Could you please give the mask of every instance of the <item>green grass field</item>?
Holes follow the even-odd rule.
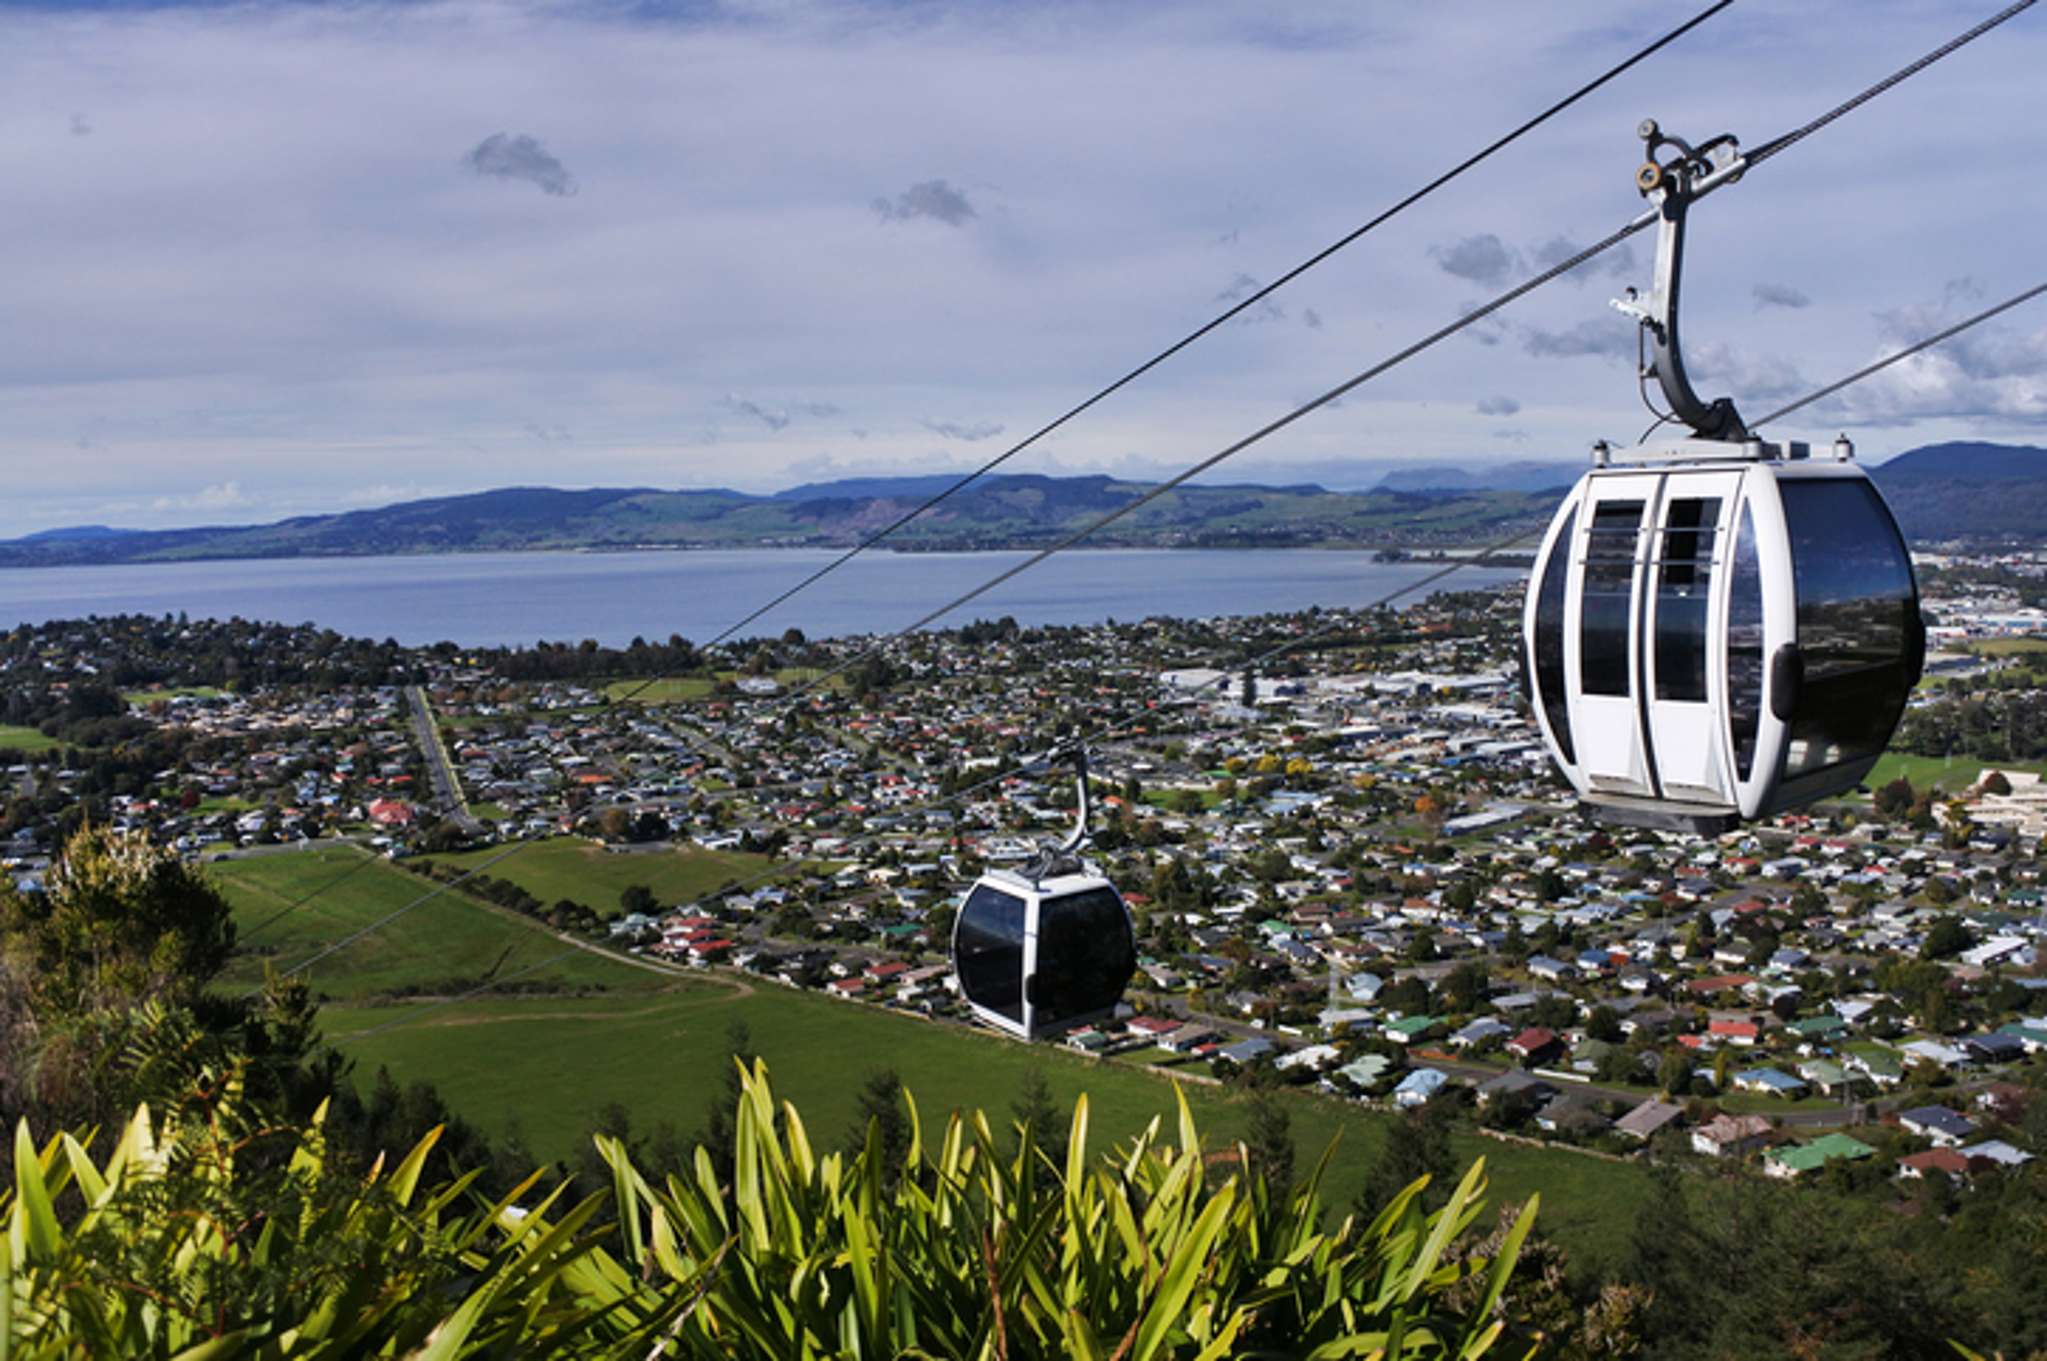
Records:
[[[699,701],[713,694],[716,680],[735,680],[739,673],[735,671],[721,671],[715,678],[703,676],[624,679],[606,683],[603,688],[605,695],[614,702],[630,699],[633,703],[664,704]],[[822,668],[792,667],[774,671],[774,677],[784,688],[800,685],[816,679],[823,674]]]
[[[241,944],[222,981],[229,992],[260,984],[266,963],[280,970],[294,967],[338,941],[428,893],[435,886],[350,847],[335,847],[211,863],[207,869],[233,905]],[[561,954],[571,946],[541,924],[474,900],[456,889],[431,898],[390,924],[313,965],[305,974],[318,997],[359,1002],[405,989],[464,990],[490,976],[501,977]],[[514,981],[525,986],[648,993],[672,986],[679,980],[579,950]]]
[[[614,702],[626,701],[630,696],[631,703],[666,704],[696,701],[708,697],[713,691],[713,681],[707,677],[664,678],[624,680],[607,683],[603,692]]]
[[[692,902],[730,880],[751,879],[771,863],[765,856],[667,847],[648,851],[613,852],[580,838],[560,837],[526,844],[522,850],[484,871],[490,876],[515,882],[546,904],[569,898],[604,913],[618,910],[620,893],[631,884],[646,885],[661,904],[672,906]],[[501,853],[502,847],[431,857],[437,861],[468,870]]]
[[[2040,770],[2040,765],[2021,762],[1985,762],[1969,757],[1923,757],[1892,751],[1882,757],[1862,783],[1872,791],[1903,776],[1918,790],[1937,788],[1949,793],[1959,793],[1977,784],[1986,768],[2013,770]]]
[[[415,1007],[418,1020],[357,1041],[351,1037],[404,1018],[407,1007],[330,1007],[323,1012],[325,1034],[369,1075],[385,1065],[402,1081],[426,1077],[464,1115],[500,1135],[515,1121],[540,1156],[563,1157],[583,1138],[595,1109],[609,1100],[624,1103],[640,1129],[667,1119],[686,1132],[696,1129],[721,1078],[729,1024],[742,1021],[773,1072],[777,1093],[796,1102],[816,1142],[836,1147],[852,1120],[861,1079],[891,1065],[916,1097],[924,1120],[935,1125],[952,1109],[982,1108],[1001,1129],[1027,1071],[1040,1066],[1058,1103],[1087,1092],[1098,1148],[1133,1134],[1154,1116],[1173,1117],[1171,1081],[1127,1064],[1097,1061],[727,974],[715,974],[701,987],[676,995],[483,1001],[433,1012]],[[1541,1190],[1543,1229],[1571,1246],[1578,1268],[1615,1262],[1649,1182],[1641,1167],[1460,1134],[1452,1143],[1460,1164],[1483,1153],[1492,1172],[1494,1199],[1521,1199]],[[1340,1134],[1324,1200],[1340,1208],[1357,1193],[1383,1140],[1386,1117],[1338,1101],[1301,1094],[1287,1098],[1302,1171]],[[1242,1098],[1210,1084],[1183,1085],[1207,1139],[1218,1148],[1244,1133],[1248,1114]]]
[[[431,1081],[464,1117],[501,1136],[515,1123],[543,1158],[570,1155],[604,1102],[622,1102],[642,1129],[667,1119],[686,1132],[696,1129],[722,1076],[728,1026],[742,1021],[773,1070],[779,1093],[795,1100],[819,1142],[835,1147],[852,1118],[860,1081],[876,1068],[894,1066],[933,1122],[955,1108],[983,1108],[1000,1127],[1029,1069],[1041,1067],[1058,1102],[1088,1092],[1098,1147],[1127,1136],[1174,1107],[1169,1076],[1134,1064],[1099,1061],[722,972],[671,975],[585,952],[555,960],[569,945],[541,925],[470,899],[457,890],[441,894],[311,969],[325,1038],[356,1062],[359,1086],[385,1066],[400,1082]],[[431,891],[431,883],[348,847],[329,847],[216,863],[208,869],[229,896],[242,932],[255,934],[222,981],[228,991],[259,982],[265,960],[285,968]],[[1502,1143],[1467,1134],[1452,1143],[1458,1161],[1487,1156],[1496,1200],[1544,1195],[1543,1227],[1573,1250],[1576,1270],[1597,1270],[1614,1262],[1649,1183],[1642,1169],[1566,1152]],[[1287,1098],[1303,1171],[1340,1134],[1325,1201],[1340,1208],[1357,1192],[1383,1140],[1386,1117],[1331,1099],[1295,1093]],[[639,861],[563,842],[540,844],[503,862],[553,889]],[[1218,1148],[1245,1132],[1244,1100],[1210,1083],[1184,1083],[1206,1136]],[[523,979],[584,995],[483,996],[454,1005],[435,1005],[455,988],[552,960]],[[666,852],[647,860],[674,861],[672,883],[720,875],[734,858]],[[426,999],[391,998],[406,987],[432,989]]]
[[[0,724],[0,749],[14,749],[31,753],[46,751],[60,745],[56,740],[45,735],[37,728],[25,726]]]
[[[123,697],[129,704],[146,704],[154,700],[187,697],[213,698],[225,693],[221,688],[210,686],[181,686],[175,687],[131,690],[125,691]]]
[[[1986,657],[2002,657],[2028,653],[2047,652],[2047,637],[2030,636],[1978,640],[1967,645],[1966,650]]]

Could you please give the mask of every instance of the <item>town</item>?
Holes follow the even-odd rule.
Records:
[[[2047,889],[2036,858],[2047,810],[2028,707],[2047,691],[2034,562],[1940,560],[1928,576],[1937,650],[1901,736],[1952,742],[1941,754],[1893,752],[1863,795],[1712,839],[1601,826],[1584,819],[1551,774],[1516,685],[1520,590],[1440,595],[1408,609],[1031,629],[988,620],[875,649],[869,640],[758,639],[703,655],[683,643],[491,653],[351,642],[313,628],[126,618],[23,627],[4,638],[6,806],[0,836],[17,887],[34,892],[61,835],[87,817],[138,830],[197,859],[264,858],[347,844],[442,887],[524,913],[588,947],[687,970],[726,970],[965,1025],[946,954],[957,899],[983,868],[1024,860],[1074,817],[1063,774],[1022,768],[1065,734],[1089,740],[1097,794],[1091,856],[1120,888],[1136,923],[1140,969],[1117,1020],[1059,1041],[1096,1059],[1240,1086],[1304,1086],[1381,1109],[1436,1112],[1495,1132],[1620,1156],[1741,1160],[1768,1177],[1972,1181],[2030,1161],[2042,1132],[2026,1128],[2047,1041]],[[664,856],[725,856],[731,870],[710,892],[668,901],[642,883],[544,900],[521,884],[520,859],[599,846],[624,880]],[[1988,711],[2006,749],[1978,751]]]

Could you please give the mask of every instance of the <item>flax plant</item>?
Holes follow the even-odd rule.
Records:
[[[539,1174],[494,1202],[475,1193],[473,1172],[431,1190],[420,1187],[432,1134],[394,1164],[356,1175],[327,1165],[320,1122],[269,1130],[246,1113],[232,1072],[210,1102],[136,1111],[103,1161],[70,1132],[37,1145],[25,1124],[15,1132],[12,1185],[0,1187],[0,1361],[141,1357],[178,1361],[391,1358],[945,1358],[1121,1361],[1238,1356],[1476,1361],[1501,1340],[1503,1292],[1536,1209],[1531,1201],[1489,1260],[1472,1250],[1485,1187],[1482,1163],[1472,1166],[1441,1210],[1424,1214],[1417,1181],[1373,1218],[1326,1225],[1317,1192],[1329,1158],[1279,1200],[1244,1169],[1245,1149],[1206,1151],[1183,1099],[1171,1139],[1156,1120],[1124,1147],[1091,1152],[1087,1100],[1076,1103],[1063,1166],[1042,1154],[1030,1132],[1006,1154],[982,1114],[952,1115],[929,1144],[911,1101],[912,1145],[894,1167],[876,1130],[857,1154],[817,1153],[794,1106],[775,1102],[764,1063],[744,1067],[729,1181],[700,1147],[690,1175],[652,1185],[616,1139],[597,1139],[614,1186],[570,1203],[567,1182],[541,1195]]]

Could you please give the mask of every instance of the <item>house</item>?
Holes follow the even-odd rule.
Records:
[[[1126,1033],[1133,1039],[1150,1041],[1155,1043],[1162,1042],[1164,1038],[1182,1027],[1184,1023],[1176,1018],[1157,1015],[1137,1015],[1129,1018],[1125,1024]]]
[[[1820,1168],[1834,1159],[1861,1160],[1875,1155],[1875,1148],[1842,1134],[1830,1133],[1806,1144],[1781,1147],[1767,1151],[1764,1156],[1764,1170],[1767,1175],[1784,1179],[1793,1179]]]
[[[1335,1075],[1343,1078],[1360,1088],[1368,1090],[1376,1086],[1390,1074],[1394,1066],[1392,1060],[1382,1054],[1368,1053],[1336,1070]]]
[[[1798,1078],[1768,1066],[1743,1071],[1733,1076],[1732,1083],[1735,1089],[1763,1093],[1793,1099],[1804,1096],[1808,1090],[1807,1084]]]
[[[1524,1071],[1510,1070],[1480,1084],[1475,1090],[1478,1104],[1482,1106],[1490,1105],[1496,1101],[1524,1098],[1534,1099],[1548,1096],[1556,1090],[1551,1084]]]
[[[1825,1059],[1811,1059],[1797,1065],[1797,1075],[1824,1095],[1833,1096],[1854,1085],[1855,1079],[1848,1074],[1841,1064]]]
[[[1771,1136],[1772,1126],[1769,1120],[1760,1116],[1722,1114],[1695,1129],[1692,1134],[1692,1145],[1695,1152],[1714,1157],[1743,1156],[1763,1146]]]
[[[1934,1105],[1898,1112],[1897,1121],[1900,1127],[1912,1134],[1930,1139],[1938,1146],[1950,1147],[1958,1145],[1975,1132],[1975,1124],[1966,1117],[1946,1107]]]
[[[1898,1177],[1905,1179],[1922,1179],[1930,1174],[1944,1175],[1955,1181],[1967,1181],[1971,1171],[1971,1159],[1952,1147],[1937,1147],[1900,1158],[1898,1165]]]
[[[1194,1023],[1186,1023],[1159,1040],[1160,1047],[1177,1054],[1192,1054],[1202,1047],[1213,1043],[1218,1039],[1215,1031]]]
[[[1577,1136],[1587,1136],[1603,1132],[1609,1125],[1609,1121],[1589,1104],[1582,1093],[1563,1091],[1555,1094],[1535,1113],[1535,1125],[1546,1132]]]
[[[1872,1045],[1850,1051],[1844,1060],[1844,1067],[1863,1073],[1879,1087],[1897,1086],[1903,1079],[1903,1065],[1895,1053]]]
[[[1381,1036],[1394,1043],[1406,1045],[1424,1037],[1432,1029],[1440,1024],[1439,1018],[1425,1015],[1414,1015],[1387,1022],[1381,1028]]]
[[[1683,1112],[1681,1107],[1675,1104],[1649,1098],[1614,1122],[1614,1129],[1637,1140],[1646,1141],[1663,1129],[1681,1120]]]
[[[1449,1038],[1449,1042],[1460,1049],[1469,1048],[1495,1038],[1506,1037],[1513,1033],[1512,1028],[1487,1015],[1474,1020],[1452,1034]]]
[[[2022,1037],[2001,1031],[1963,1037],[1959,1044],[1973,1061],[1980,1063],[1998,1063],[2014,1061],[2024,1056],[2028,1051]]]
[[[1973,1166],[1993,1166],[2005,1168],[2018,1168],[2033,1160],[2033,1155],[2022,1151],[2002,1140],[1988,1140],[1961,1148],[1959,1152],[1970,1159]]]
[[[1760,1035],[1760,1027],[1753,1021],[1744,1019],[1716,1018],[1709,1022],[1708,1035],[1718,1043],[1742,1047],[1752,1047],[1757,1043]]]
[[[1833,1044],[1844,1038],[1847,1033],[1847,1022],[1839,1016],[1823,1014],[1796,1020],[1787,1027],[1800,1043],[1810,1045]]]
[[[1534,955],[1529,957],[1526,966],[1531,976],[1549,982],[1560,982],[1574,977],[1577,971],[1572,964],[1546,956]]]
[[[1563,1051],[1563,1046],[1554,1032],[1547,1028],[1538,1026],[1525,1029],[1506,1042],[1508,1052],[1528,1063],[1544,1062],[1559,1056]]]
[[[1260,1058],[1274,1053],[1276,1048],[1273,1042],[1262,1037],[1250,1037],[1219,1049],[1216,1056],[1241,1065],[1248,1065]]]
[[[1900,1046],[1901,1051],[1911,1058],[1934,1064],[1944,1069],[1960,1067],[1969,1062],[1966,1051],[1932,1040],[1912,1040]]]
[[[2011,1035],[2019,1040],[2026,1053],[2033,1054],[2047,1048],[2047,1025],[2032,1021],[2012,1022],[1999,1028],[2000,1032]]]
[[[1436,1095],[1448,1083],[1447,1075],[1441,1070],[1423,1067],[1412,1070],[1396,1086],[1391,1094],[1394,1102],[1404,1108],[1420,1106]]]

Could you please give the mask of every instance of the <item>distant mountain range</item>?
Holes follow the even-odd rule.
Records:
[[[539,549],[838,547],[851,545],[885,527],[956,481],[944,474],[901,478],[867,477],[801,485],[766,497],[727,490],[509,488],[263,524],[139,532],[96,525],[53,529],[0,543],[0,566]],[[1542,522],[1583,464],[1524,463],[1474,471],[1443,464],[1395,468],[1368,492],[1330,491],[1316,485],[1192,485],[1170,491],[1089,542],[1097,546],[1198,547],[1348,546],[1411,549],[1470,544]],[[1910,538],[1921,543],[1953,539],[2037,542],[2047,538],[2047,448],[1958,443],[1919,448],[1871,469]],[[1154,485],[1109,477],[1021,474],[983,477],[890,537],[891,546],[909,551],[1040,547],[1141,496]]]

